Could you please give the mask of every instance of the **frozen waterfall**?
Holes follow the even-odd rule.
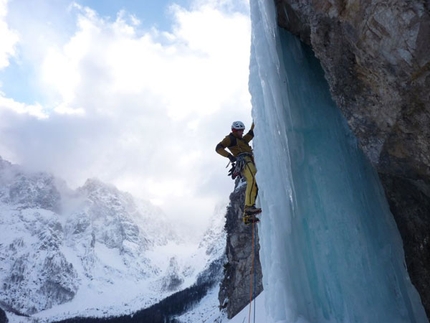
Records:
[[[378,176],[357,146],[357,142],[330,96],[328,86],[319,63],[313,55],[312,51],[286,32],[277,28],[274,1],[251,0],[252,40],[250,87],[253,104],[253,116],[256,124],[254,146],[258,170],[259,200],[263,209],[262,220],[259,226],[265,295],[267,322],[289,323],[296,322],[323,323],[327,322],[358,323],[385,323],[428,322],[418,294],[410,282],[405,266],[401,239],[385,198]]]

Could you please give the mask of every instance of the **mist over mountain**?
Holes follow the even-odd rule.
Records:
[[[64,181],[44,172],[28,172],[22,167],[0,159],[0,271],[1,288],[0,293],[0,303],[5,310],[42,319],[64,318],[74,316],[105,316],[130,313],[149,306],[179,290],[184,289],[195,283],[199,275],[216,259],[222,258],[225,242],[223,216],[215,213],[210,226],[199,243],[193,243],[178,234],[161,209],[144,200],[137,200],[132,196],[96,179],[88,179],[83,186],[72,191]]]

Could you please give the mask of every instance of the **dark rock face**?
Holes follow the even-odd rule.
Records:
[[[325,1],[321,0],[275,0],[278,14],[278,24],[299,37],[303,41],[312,46],[324,69],[333,98],[343,113],[358,139],[363,150],[379,173],[392,212],[404,242],[406,261],[411,279],[420,294],[428,316],[430,316],[430,93],[430,1],[404,1],[396,0],[388,2],[380,0]]]
[[[167,271],[166,277],[163,278],[162,283],[162,289],[168,291],[173,291],[178,290],[180,286],[181,286],[184,280],[179,274],[179,266],[177,260],[173,256],[170,260],[170,262],[169,267]]]
[[[226,219],[227,242],[226,249],[227,262],[224,266],[224,278],[220,286],[219,299],[221,307],[226,309],[228,318],[230,319],[243,309],[250,301],[250,294],[254,297],[258,296],[263,289],[262,282],[262,273],[259,255],[259,243],[257,225],[245,225],[242,220],[244,204],[244,195],[246,186],[245,185],[236,189],[230,196],[230,204],[227,210]]]
[[[8,319],[5,312],[0,308],[0,323],[8,323],[9,320]]]
[[[38,173],[30,177],[19,173],[15,175],[15,181],[9,188],[9,199],[5,201],[14,204],[21,204],[23,208],[41,208],[55,212],[60,212],[61,197],[56,187],[54,177],[45,173]]]

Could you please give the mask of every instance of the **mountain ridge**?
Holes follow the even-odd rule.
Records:
[[[4,287],[0,292],[0,299],[3,309],[30,316],[42,321],[57,320],[80,315],[105,316],[130,313],[149,306],[179,290],[189,287],[198,279],[199,275],[224,253],[225,238],[222,220],[218,219],[220,213],[215,213],[210,226],[199,244],[188,243],[175,232],[174,228],[159,208],[146,201],[135,199],[131,194],[122,192],[115,187],[95,179],[90,179],[81,187],[75,190],[69,189],[64,181],[44,172],[27,172],[21,167],[0,158],[0,227],[5,233],[0,242],[1,278]]]

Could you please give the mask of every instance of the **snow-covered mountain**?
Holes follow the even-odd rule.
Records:
[[[214,213],[212,224],[199,244],[190,243],[181,238],[161,210],[146,201],[137,200],[130,195],[95,179],[89,179],[80,189],[72,190],[61,180],[49,174],[29,172],[0,158],[0,279],[1,283],[0,304],[5,310],[31,316],[42,321],[50,321],[76,316],[106,316],[131,313],[137,310],[148,307],[175,292],[191,286],[204,271],[216,260],[222,258],[225,247],[224,216],[219,213],[221,209]]]

